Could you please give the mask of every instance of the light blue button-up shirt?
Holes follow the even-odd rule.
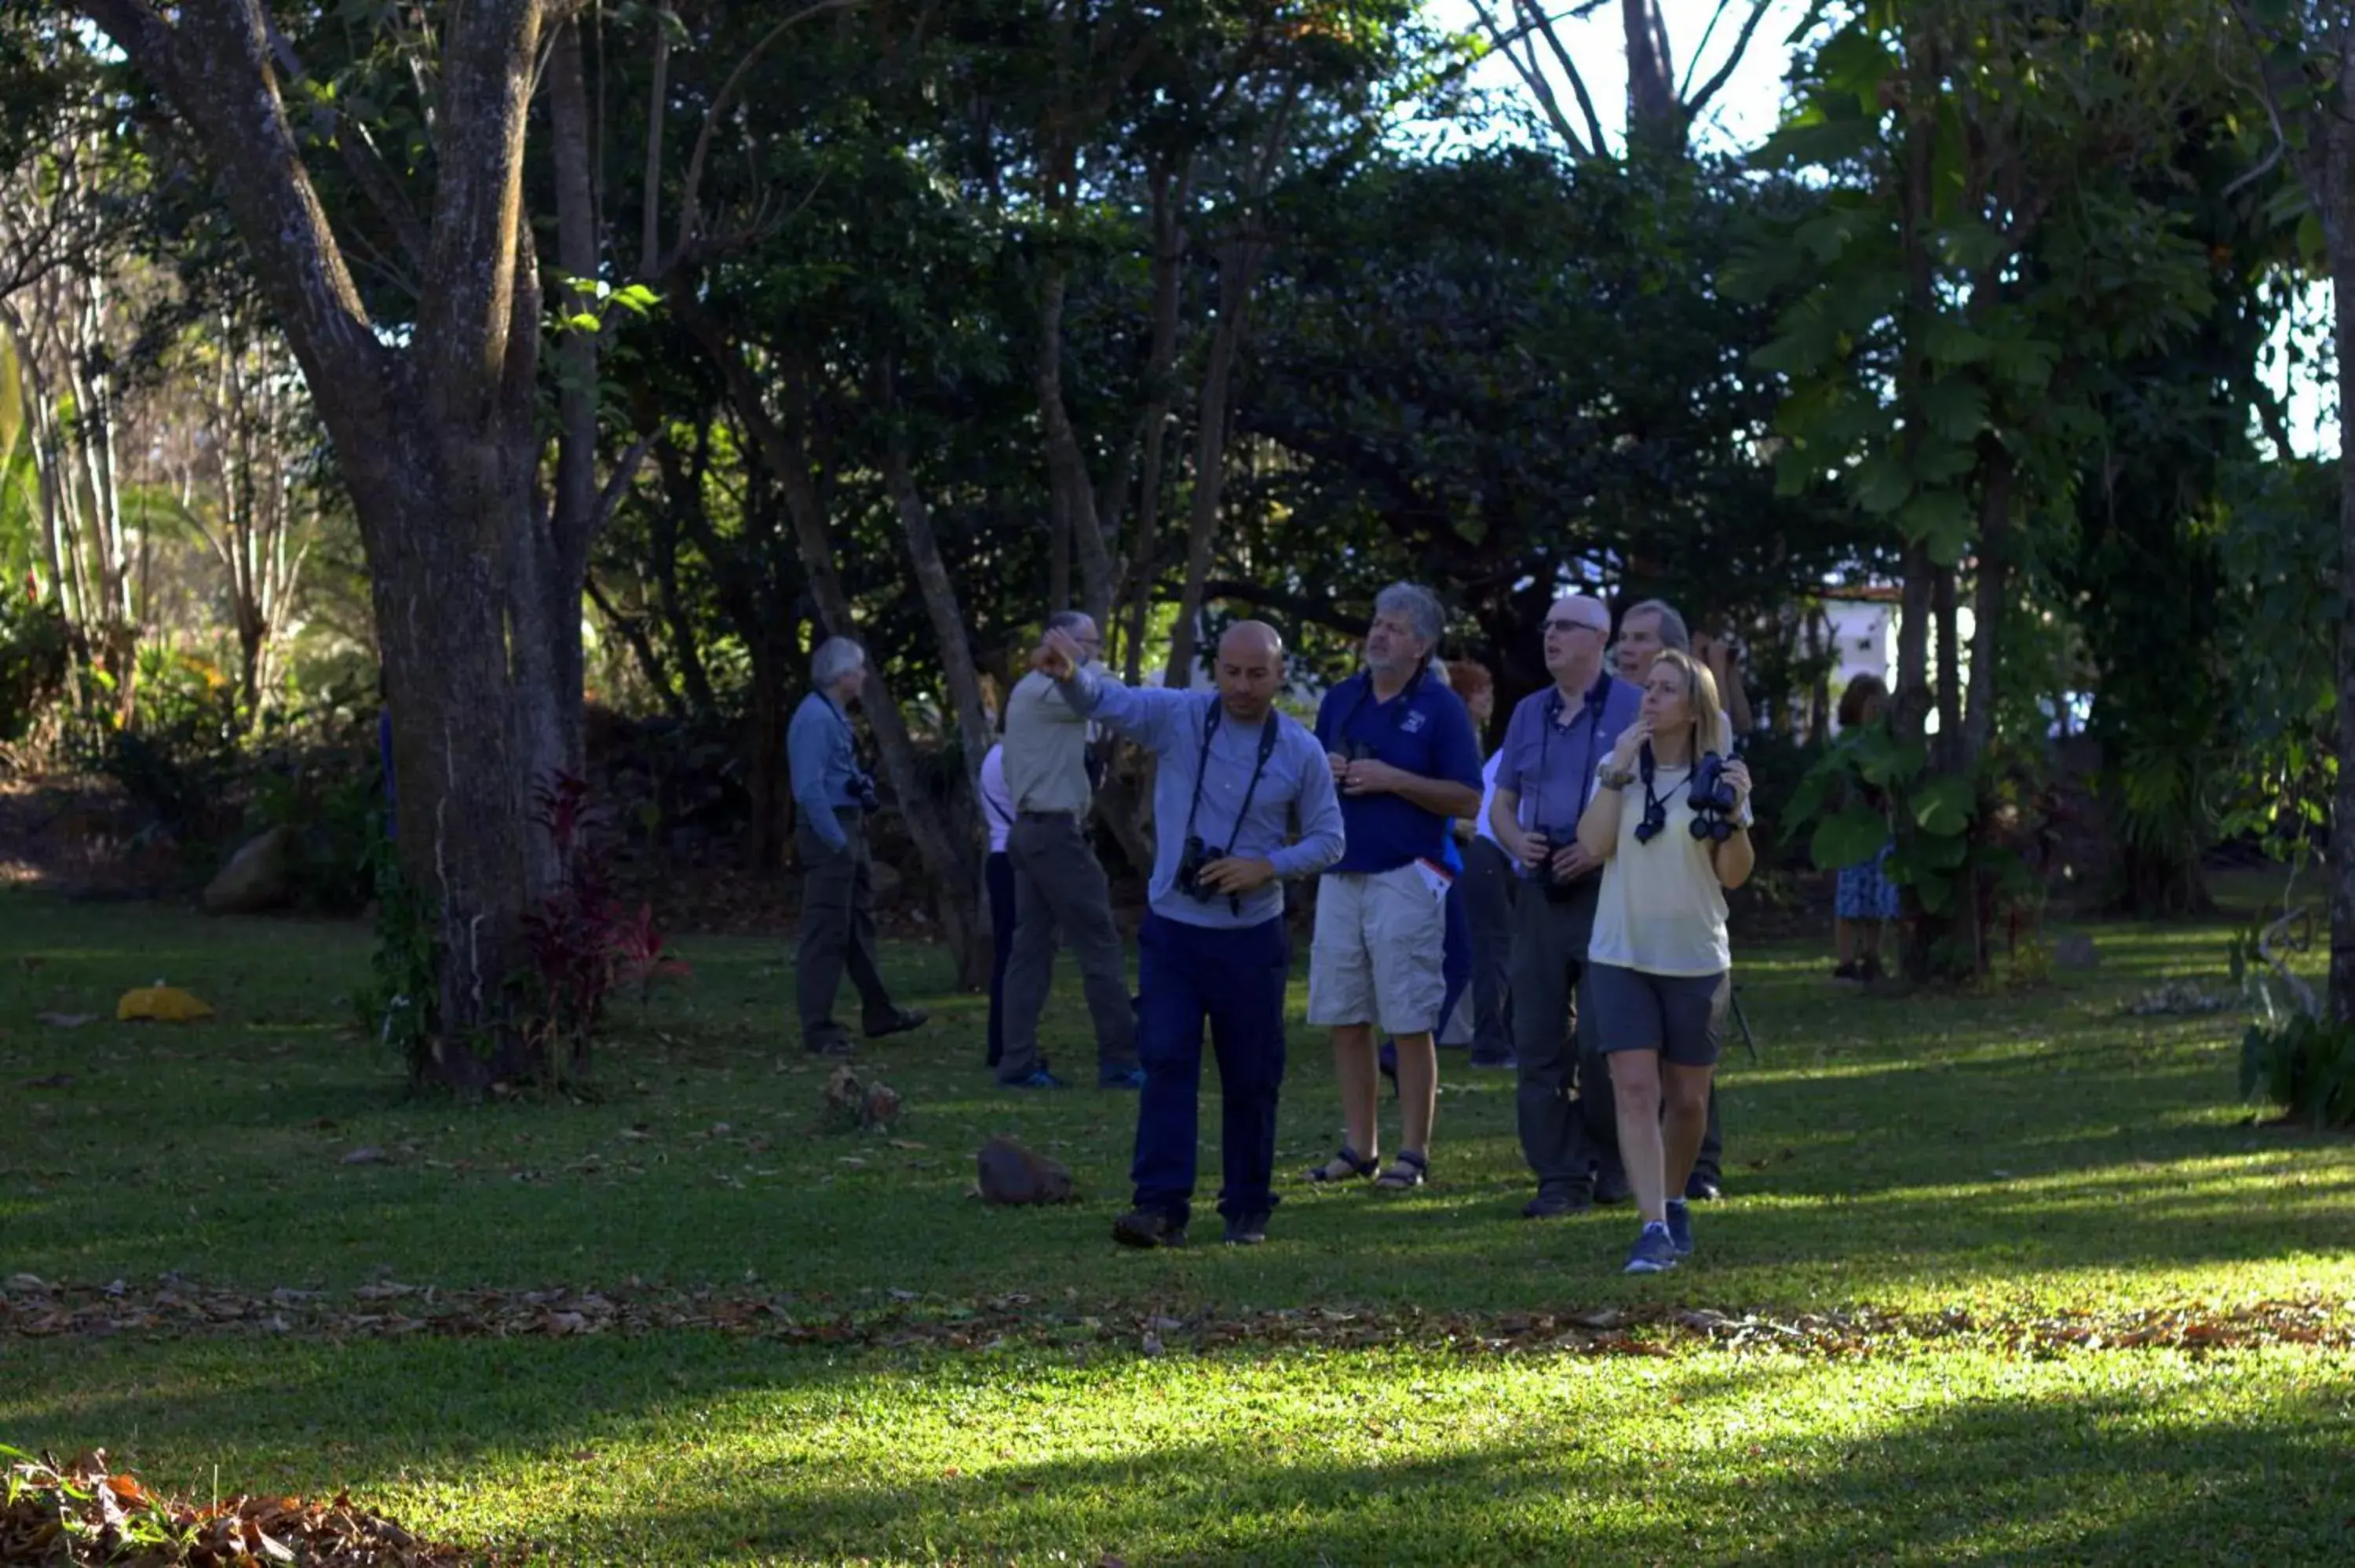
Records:
[[[813,691],[805,696],[790,721],[786,738],[787,758],[794,796],[802,819],[829,848],[843,849],[849,842],[835,812],[859,803],[854,782],[862,775],[856,760],[853,732],[847,715],[823,693]]]
[[[1128,687],[1094,669],[1082,669],[1060,690],[1075,710],[1135,740],[1158,756],[1155,800],[1156,849],[1148,900],[1155,914],[1196,927],[1235,928],[1255,926],[1281,915],[1284,902],[1280,882],[1241,895],[1240,907],[1226,897],[1195,899],[1176,887],[1191,812],[1194,834],[1234,855],[1267,859],[1282,879],[1317,874],[1341,859],[1345,846],[1342,817],[1326,753],[1305,726],[1273,710],[1264,723],[1279,726],[1277,738],[1254,792],[1250,787],[1262,740],[1262,726],[1242,726],[1222,712],[1206,751],[1203,742],[1206,723],[1220,698],[1211,694]],[[1301,835],[1287,842],[1288,820],[1296,802]],[[1247,793],[1252,800],[1248,816],[1237,821]],[[1199,806],[1193,803],[1198,776],[1202,784]]]

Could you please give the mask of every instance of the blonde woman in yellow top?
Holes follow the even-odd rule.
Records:
[[[1754,866],[1749,832],[1751,779],[1745,764],[1704,744],[1725,734],[1715,680],[1691,655],[1672,650],[1659,653],[1647,673],[1640,713],[1597,773],[1595,796],[1579,822],[1578,841],[1604,867],[1587,970],[1588,1001],[1601,1053],[1608,1056],[1620,1148],[1643,1224],[1625,1272],[1652,1274],[1672,1267],[1691,1251],[1690,1218],[1683,1194],[1704,1130],[1710,1086],[1731,996],[1726,891],[1742,885]]]

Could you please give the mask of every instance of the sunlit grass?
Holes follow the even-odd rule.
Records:
[[[39,1360],[46,1396],[0,1395],[0,1426],[120,1436],[132,1424],[155,1479],[202,1492],[212,1464],[315,1490],[350,1484],[417,1523],[478,1541],[548,1542],[563,1563],[638,1563],[657,1541],[669,1560],[726,1563],[943,1560],[1488,1563],[1646,1560],[1922,1563],[2053,1553],[2071,1561],[2324,1561],[2343,1545],[2355,1480],[2340,1461],[2355,1431],[2348,1357],[2280,1351],[2203,1359],[2144,1351],[2022,1363],[1986,1353],[1918,1352],[1851,1364],[1703,1352],[1665,1361],[1540,1356],[1488,1361],[1405,1351],[831,1358],[690,1336],[657,1342],[126,1345]]]
[[[1403,1197],[1286,1184],[1269,1247],[1131,1255],[1106,1237],[1124,1192],[1134,1102],[1114,1094],[1004,1095],[980,1068],[983,999],[951,994],[941,954],[895,950],[895,979],[936,1021],[861,1060],[905,1094],[910,1114],[888,1137],[817,1133],[822,1067],[794,1052],[782,943],[684,938],[693,980],[619,1010],[590,1095],[468,1106],[407,1095],[398,1065],[354,1028],[348,995],[366,978],[366,932],[350,925],[236,921],[4,894],[0,911],[0,1273],[144,1288],[167,1270],[258,1293],[281,1285],[344,1288],[382,1275],[440,1287],[649,1284],[788,1292],[814,1311],[955,1308],[1004,1294],[1182,1315],[1314,1305],[1498,1313],[1666,1300],[1734,1310],[2099,1311],[2301,1297],[2355,1302],[2355,1139],[2264,1126],[2232,1097],[2241,1012],[2137,1018],[2120,1006],[2169,978],[2226,991],[2222,927],[2098,927],[2104,963],[2018,996],[1864,995],[1832,989],[1814,950],[1744,951],[1740,978],[1762,1054],[1730,1050],[1724,1088],[1731,1202],[1700,1212],[1700,1255],[1665,1280],[1622,1277],[1625,1211],[1529,1224],[1509,1075],[1447,1067],[1433,1185]],[[569,1562],[1127,1561],[1317,1562],[2333,1560],[2349,1543],[2350,1358],[2293,1348],[2212,1356],[2122,1351],[2033,1362],[1988,1350],[1903,1344],[1856,1363],[1687,1350],[1671,1358],[1470,1360],[1416,1351],[1040,1349],[960,1356],[815,1351],[681,1332],[627,1341],[0,1340],[0,1441],[69,1447],[102,1440],[173,1487],[356,1488],[413,1521],[476,1542],[543,1540]],[[989,1211],[966,1198],[974,1149],[1003,1130],[1071,1164],[1084,1201],[1050,1211]],[[1299,1022],[1297,987],[1280,1149],[1286,1176],[1328,1151],[1337,1120],[1325,1043]],[[114,1024],[114,996],[161,977],[206,996],[220,1017],[189,1027]],[[1084,1068],[1082,1010],[1062,997],[1049,1045]],[[80,1030],[36,1023],[39,1012],[98,1013]]]

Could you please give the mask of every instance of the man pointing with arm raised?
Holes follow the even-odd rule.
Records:
[[[1339,809],[1327,756],[1305,728],[1273,708],[1284,674],[1284,644],[1273,626],[1247,620],[1230,627],[1217,646],[1217,694],[1124,686],[1087,663],[1077,642],[1051,630],[1032,659],[1076,711],[1126,736],[1156,755],[1155,863],[1140,946],[1138,1059],[1145,1074],[1133,1167],[1134,1207],[1114,1223],[1114,1239],[1141,1248],[1184,1245],[1196,1175],[1201,1033],[1208,1022],[1221,1079],[1223,1185],[1219,1204],[1230,1245],[1263,1242],[1272,1208],[1276,1106],[1284,1064],[1283,1009],[1291,960],[1280,880],[1316,874],[1340,858],[1344,845]],[[1297,805],[1301,837],[1287,843],[1287,819]]]

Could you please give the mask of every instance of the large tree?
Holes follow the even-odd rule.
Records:
[[[2355,379],[2355,5],[2347,0],[2235,0],[2235,10],[2254,43],[2263,102],[2277,136],[2271,156],[2291,156],[2320,231],[2335,308],[2338,382],[2340,391],[2340,494],[2339,535],[2336,725],[2338,764],[2328,850],[2332,876],[2329,1004],[2333,1018],[2355,1022],[2355,770],[2345,764],[2355,756],[2355,614],[2347,613],[2350,596],[2355,596],[2355,446],[2343,439],[2347,388]]]
[[[407,84],[400,120],[371,119],[332,78],[312,73],[264,0],[87,0],[79,7],[109,36],[199,162],[244,247],[263,300],[302,367],[350,487],[369,567],[400,779],[398,839],[405,872],[435,914],[435,1032],[430,1067],[450,1081],[475,1084],[526,1065],[520,1033],[508,1026],[511,980],[522,969],[521,916],[544,867],[531,826],[532,790],[580,753],[580,602],[588,543],[603,504],[589,466],[593,460],[593,336],[569,338],[552,484],[541,483],[549,434],[538,418],[545,281],[525,196],[526,142],[536,86],[551,80],[558,160],[553,225],[573,276],[594,271],[574,254],[587,194],[563,154],[581,126],[576,0],[477,0],[452,8],[346,7],[373,48],[398,64],[378,79]],[[393,287],[367,291],[356,279],[355,255]]]

